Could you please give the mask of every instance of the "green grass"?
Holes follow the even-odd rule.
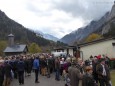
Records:
[[[111,71],[111,76],[112,86],[115,86],[115,70]]]

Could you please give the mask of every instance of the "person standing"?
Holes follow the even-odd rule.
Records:
[[[46,76],[46,72],[47,64],[45,57],[43,56],[41,59],[41,72],[42,76]]]
[[[5,58],[4,67],[4,86],[10,86],[11,80],[12,75],[11,74],[12,67],[11,66],[9,63],[9,62],[8,58]]]
[[[39,67],[40,66],[39,63],[39,57],[36,57],[33,63],[33,68],[35,72],[35,83],[40,83],[38,80]]]
[[[65,86],[70,86],[70,78],[69,77],[68,70],[66,70],[64,76],[65,82]]]
[[[18,56],[15,58],[14,65],[14,78],[17,79],[18,79],[18,76],[17,65],[19,61],[19,57]]]
[[[50,57],[46,59],[47,67],[47,78],[50,78],[50,74],[51,64],[51,58]]]
[[[92,75],[93,69],[92,71],[92,67],[88,66],[86,66],[85,71],[87,72],[83,75],[82,82],[82,86],[97,86],[97,85]]]
[[[73,86],[79,86],[79,80],[83,79],[82,78],[82,72],[81,74],[80,70],[76,65],[76,61],[75,59],[72,63],[72,64],[68,69],[68,73],[70,80],[70,85]]]
[[[93,68],[92,66],[93,73],[92,74],[94,78],[94,79],[98,85],[98,75],[96,69],[97,64],[98,66],[98,59],[96,57],[94,58],[92,63],[94,64],[92,64]]]
[[[56,75],[55,76],[55,80],[59,81],[60,79],[60,63],[59,58],[58,56],[55,60],[55,69]]]
[[[27,70],[28,68],[27,63],[28,65],[27,61],[27,57],[25,55],[24,59],[25,67],[24,73],[25,71],[25,78],[27,75]]]
[[[31,63],[31,59],[29,57],[27,60],[27,73],[29,77],[31,75],[31,71],[32,69],[31,68],[32,64]]]
[[[0,59],[0,86],[3,86],[4,76],[4,68],[3,64],[4,60]]]
[[[19,85],[24,84],[24,75],[25,65],[23,59],[21,58],[17,64],[17,68],[18,74],[19,84],[21,84]]]
[[[105,63],[105,59],[101,58],[98,65],[97,64],[96,70],[97,72],[100,85],[101,86],[110,86],[110,82],[109,84],[110,78],[110,72],[109,68]]]

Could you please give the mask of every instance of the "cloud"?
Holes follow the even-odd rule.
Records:
[[[55,36],[59,38],[60,38],[69,33],[89,23],[89,21],[93,20],[94,19],[98,19],[102,16],[108,11],[110,11],[111,7],[112,7],[113,3],[114,0],[77,0],[0,0],[0,9],[6,13],[10,18],[18,22],[28,28],[39,30],[45,33],[47,33]]]
[[[56,4],[55,7],[57,9],[62,10],[68,13],[71,13],[74,17],[78,18],[76,17],[80,17],[84,19],[85,20],[100,19],[98,18],[102,17],[108,10],[109,12],[113,4],[114,0],[108,0],[110,1],[106,0],[60,0],[60,2],[55,1],[54,3]]]

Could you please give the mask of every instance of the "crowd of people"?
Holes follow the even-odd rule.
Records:
[[[49,55],[41,54],[37,55],[19,55],[9,56],[4,58],[0,57],[0,86],[10,86],[11,81],[14,79],[18,79],[20,85],[23,85],[24,83],[24,77],[31,76],[31,72],[35,72],[35,83],[39,83],[38,76],[39,73],[44,76],[47,76],[48,78],[50,77],[50,73],[52,73],[53,72],[55,67],[54,66],[55,62],[54,64],[54,59],[49,57]]]
[[[110,67],[109,63],[110,59],[106,56],[103,55],[103,57],[99,55],[100,56],[91,56],[89,60],[85,60],[84,62],[81,58],[74,58],[76,57],[70,58],[63,58],[63,57],[61,58],[59,57],[55,59],[55,63],[56,77],[55,79],[59,81],[60,80],[60,76],[63,76],[65,81],[65,86],[112,86],[110,75]]]
[[[62,80],[62,78],[65,82],[65,86],[79,86],[80,83],[81,85],[82,86],[112,86],[111,82],[109,64],[109,59],[106,55],[104,58],[100,58],[96,56],[95,57],[91,56],[90,59],[91,60],[86,60],[84,61],[80,58],[76,58],[71,56],[67,57],[69,56],[63,57],[64,56],[54,57],[53,55],[47,54],[35,54],[33,55],[17,55],[6,57],[4,58],[0,57],[0,86],[10,86],[11,81],[14,79],[18,79],[20,85],[23,85],[24,83],[24,77],[31,76],[31,72],[34,72],[35,74],[35,83],[40,83],[38,76],[40,74],[43,76],[47,76],[45,77],[50,78],[50,74],[54,72],[55,72],[55,80],[58,81]]]

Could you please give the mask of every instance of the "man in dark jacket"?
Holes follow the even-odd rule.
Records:
[[[9,65],[9,60],[6,58],[4,65],[4,85],[6,86],[10,86],[11,78],[12,77],[11,72],[12,68],[10,64]]]
[[[55,60],[55,69],[56,75],[55,76],[55,80],[59,81],[60,79],[60,63],[59,58],[58,56]]]
[[[96,69],[97,64],[98,66],[98,59],[94,58],[94,59],[92,63],[93,69],[93,73],[92,73],[95,81],[96,81],[97,84],[98,82],[98,75]]]
[[[17,68],[18,74],[19,82],[20,86],[22,84],[24,84],[24,75],[25,65],[23,59],[21,58],[19,62],[17,64]]]
[[[31,59],[29,57],[27,60],[27,72],[29,77],[31,75],[31,71],[32,69],[31,68],[32,64],[31,63]]]
[[[14,78],[17,79],[18,77],[17,65],[19,60],[19,56],[18,58],[17,56],[14,62],[14,72],[13,70],[14,74]]]
[[[105,60],[104,59],[100,59],[100,63],[97,65],[96,70],[97,72],[100,85],[101,86],[110,86],[109,82],[110,80],[110,72],[109,67],[105,64]]]

